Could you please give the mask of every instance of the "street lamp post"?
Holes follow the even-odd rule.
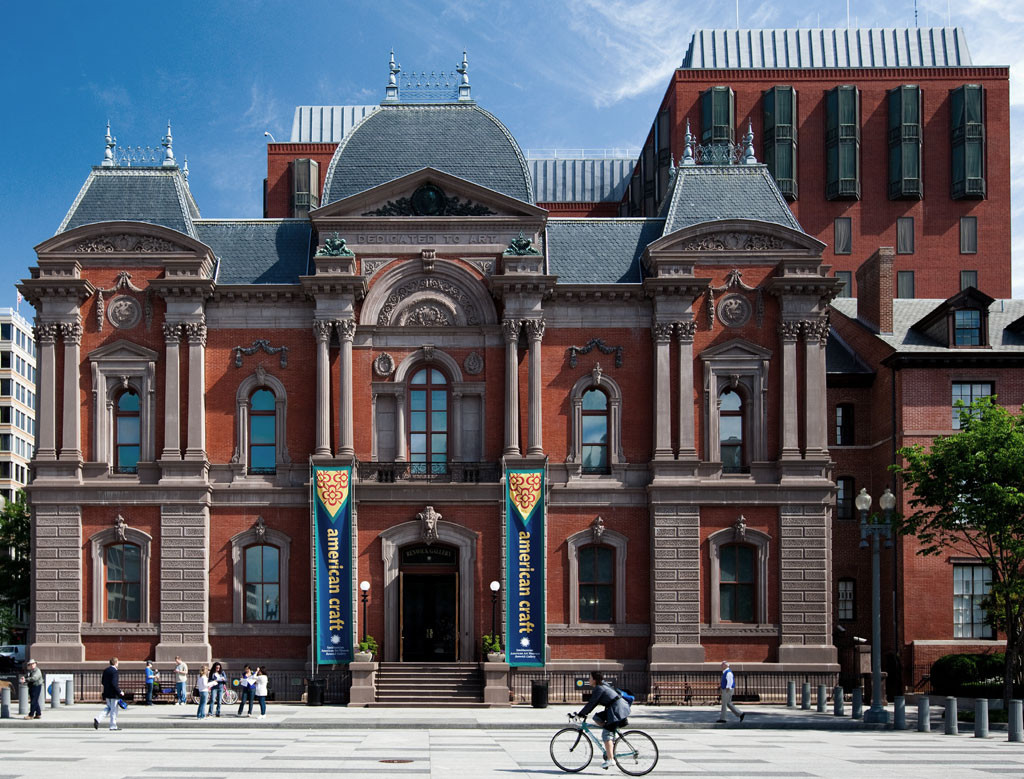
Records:
[[[871,651],[872,673],[872,695],[870,708],[865,714],[864,719],[866,723],[888,723],[888,714],[882,703],[881,654],[880,555],[880,539],[884,536],[886,540],[886,548],[891,548],[891,518],[896,499],[887,487],[878,502],[885,518],[875,515],[867,517],[873,500],[863,487],[855,499],[855,504],[860,513],[861,548],[869,547],[868,536],[872,537],[872,640]]]
[[[370,583],[364,579],[360,584],[361,596],[363,608],[363,642],[365,642],[367,637],[367,611],[368,595],[370,587]]]
[[[496,609],[498,598],[498,593],[500,589],[500,583],[495,580],[490,583],[491,596],[492,602],[492,624],[491,635],[492,637],[496,635]]]

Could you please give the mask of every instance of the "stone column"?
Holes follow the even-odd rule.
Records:
[[[679,399],[678,440],[678,459],[697,459],[697,452],[695,442],[694,408],[693,399],[694,380],[693,365],[693,345],[696,323],[693,319],[675,323],[678,340],[679,371],[678,390]]]
[[[451,407],[449,416],[450,424],[450,431],[449,456],[451,461],[455,462],[462,461],[463,457],[462,426],[462,403],[463,395],[461,391],[455,390],[451,392]]]
[[[210,662],[211,650],[208,637],[209,572],[209,548],[210,534],[208,509],[201,505],[172,505],[161,507],[160,522],[160,586],[159,643],[156,648],[156,661],[164,664],[172,662],[176,655],[180,655],[189,663]]]
[[[58,324],[51,322],[40,322],[35,328],[35,336],[39,350],[38,373],[38,445],[36,460],[57,460],[56,439],[56,378],[55,347],[58,331]]]
[[[671,445],[670,376],[670,344],[673,328],[672,323],[655,323],[652,329],[655,351],[654,382],[654,459],[669,460],[674,459]]]
[[[529,341],[528,432],[527,455],[542,456],[544,452],[542,440],[542,385],[541,344],[546,324],[543,319],[531,319],[524,322],[527,330]]]
[[[653,572],[651,582],[651,598],[652,608],[650,662],[653,670],[670,670],[656,668],[657,664],[671,665],[675,663],[704,662],[704,648],[700,645],[701,599],[700,574],[700,516],[698,506],[654,505],[651,515]]]
[[[340,407],[339,412],[339,437],[338,456],[354,456],[353,407],[353,379],[352,356],[353,341],[356,330],[356,323],[354,319],[348,318],[337,322],[340,345],[339,378]]]
[[[778,547],[781,580],[784,588],[780,605],[780,638],[779,663],[836,663],[836,650],[832,643],[830,624],[832,617],[829,516],[820,505],[790,505],[783,507],[780,517]]]
[[[59,459],[64,460],[78,461],[82,460],[81,441],[81,403],[79,383],[79,360],[82,325],[77,321],[73,323],[61,323],[60,329],[64,344],[63,397],[63,424],[61,448]]]
[[[34,505],[31,532],[31,543],[34,573],[31,584],[31,616],[32,632],[28,655],[42,663],[84,662],[86,656],[81,634],[83,591],[82,568],[82,534],[80,508],[75,506]]]
[[[182,325],[178,323],[165,323],[162,328],[165,341],[165,389],[164,448],[161,456],[162,460],[181,460],[180,419],[180,342],[182,334]]]
[[[518,320],[503,320],[502,325],[504,338],[506,346],[505,385],[505,442],[503,456],[517,457],[521,456],[519,441],[519,399],[518,376],[518,338],[522,322]]]
[[[408,409],[406,403],[406,397],[403,390],[395,395],[396,411],[395,427],[396,445],[396,462],[406,462],[408,458],[407,421]]]
[[[807,457],[828,458],[827,437],[827,413],[825,352],[829,328],[828,318],[804,321],[803,332],[805,351],[805,427],[806,435],[805,448]]]
[[[205,320],[197,322],[184,323],[184,332],[189,344],[188,355],[189,371],[187,437],[187,445],[184,460],[206,461],[205,440],[205,349],[207,334]]]
[[[317,345],[317,380],[315,438],[314,456],[331,456],[330,439],[330,385],[329,362],[329,342],[332,324],[329,320],[316,320],[313,324],[313,330]]]
[[[782,448],[781,459],[800,459],[798,413],[797,341],[801,331],[801,323],[797,321],[782,321],[779,328],[782,345],[782,390],[781,429]]]

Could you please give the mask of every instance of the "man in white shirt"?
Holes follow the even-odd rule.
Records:
[[[735,690],[735,677],[731,669],[728,661],[722,661],[721,665],[722,669],[721,686],[721,705],[720,718],[716,721],[719,723],[725,723],[726,712],[727,708],[734,714],[739,717],[741,723],[746,715],[740,712],[732,702],[733,694]]]
[[[175,705],[185,705],[186,701],[186,686],[188,675],[188,666],[180,656],[175,656],[175,662],[176,664],[174,669],[176,685],[176,695],[177,699]]]

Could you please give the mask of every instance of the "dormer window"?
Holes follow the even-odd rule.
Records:
[[[972,287],[968,287],[937,306],[929,314],[913,325],[911,329],[929,338],[944,348],[985,348],[989,346],[988,327],[988,311],[994,299]]]
[[[983,345],[983,337],[981,325],[981,312],[975,309],[953,311],[954,346],[976,346]]]

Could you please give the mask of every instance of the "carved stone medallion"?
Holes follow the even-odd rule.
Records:
[[[402,324],[406,325],[426,327],[451,327],[454,323],[450,313],[441,306],[429,303],[418,306],[409,312],[403,319]]]
[[[387,352],[383,352],[376,357],[373,363],[374,372],[380,377],[385,378],[391,375],[395,369],[395,362],[393,357]]]
[[[141,305],[133,298],[122,295],[114,298],[107,306],[107,318],[114,327],[120,329],[130,329],[138,325],[142,317]]]
[[[473,350],[464,360],[463,367],[468,374],[473,375],[478,375],[483,371],[484,365],[483,359],[479,353]]]
[[[728,327],[736,328],[741,327],[750,320],[752,313],[752,307],[745,297],[737,294],[731,294],[722,298],[718,305],[718,319]]]

